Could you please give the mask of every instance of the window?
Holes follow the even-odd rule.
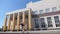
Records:
[[[39,23],[37,18],[34,19],[35,23],[35,28],[39,28]]]
[[[50,8],[48,8],[44,11],[49,12],[50,10]]]
[[[60,6],[59,7],[60,9]]]
[[[40,18],[41,26],[41,28],[45,28],[45,22],[44,18]]]
[[[53,27],[51,17],[47,17],[48,27]]]
[[[34,11],[34,13],[38,13],[38,11]]]
[[[53,7],[52,10],[53,11],[57,10],[57,8],[55,7]]]
[[[41,15],[42,14],[44,13],[44,10],[41,10],[39,11]]]
[[[58,16],[54,16],[55,22],[55,23],[59,23],[59,17]]]
[[[54,20],[55,20],[56,27],[60,26],[59,16],[58,18],[58,16],[54,16]]]
[[[33,14],[38,14],[38,11],[33,11]]]

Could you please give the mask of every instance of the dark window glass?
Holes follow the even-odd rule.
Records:
[[[44,13],[44,10],[41,10],[39,11],[41,15],[42,14]]]
[[[45,28],[45,22],[44,18],[40,18],[41,26],[41,28]]]
[[[55,22],[55,23],[59,23],[59,17],[58,16],[54,16]]]
[[[52,10],[53,11],[57,10],[57,8],[55,7],[53,7]]]
[[[39,23],[37,17],[35,20],[34,18],[35,24],[35,28],[39,28]]]
[[[50,11],[50,8],[48,8],[44,11],[46,11],[46,13]]]
[[[51,17],[47,17],[48,27],[53,27]]]
[[[55,20],[56,27],[59,27],[60,25],[59,17],[58,16],[54,16],[54,20]]]
[[[60,27],[60,23],[55,25],[57,26],[55,27]]]
[[[38,11],[33,11],[33,14],[38,14]]]
[[[59,7],[60,9],[60,6]]]

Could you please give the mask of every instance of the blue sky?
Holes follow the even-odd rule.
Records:
[[[6,13],[9,12],[19,9],[25,8],[27,3],[31,2],[29,1],[35,2],[40,0],[0,0],[0,28],[3,26],[4,22],[4,18]]]

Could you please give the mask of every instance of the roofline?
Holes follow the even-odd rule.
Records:
[[[8,12],[4,15],[8,15],[12,14],[22,12],[30,10],[26,8],[22,9],[20,9],[15,11],[9,12]]]

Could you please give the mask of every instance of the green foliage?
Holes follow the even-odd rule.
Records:
[[[2,31],[2,28],[0,28],[0,31]]]

